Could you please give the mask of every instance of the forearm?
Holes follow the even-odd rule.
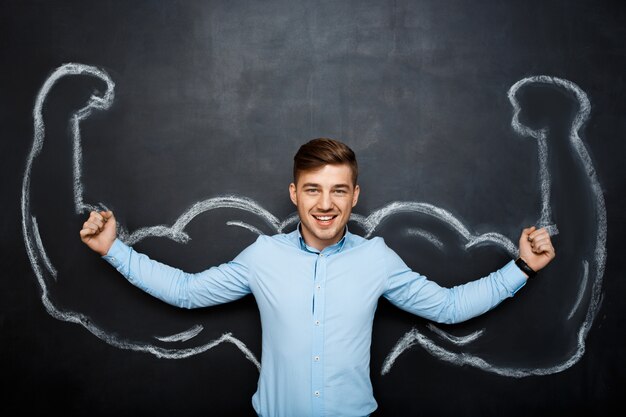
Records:
[[[446,291],[445,301],[437,318],[438,322],[455,323],[465,321],[491,310],[507,298],[512,297],[526,282],[526,277],[512,261],[502,268],[482,278],[451,288]]]
[[[238,276],[234,268],[226,264],[220,268],[212,268],[197,274],[191,274],[151,259],[147,256],[136,251],[117,239],[108,252],[103,258],[119,271],[129,282],[155,297],[171,305],[187,308],[204,307],[228,302],[241,297],[249,292]]]
[[[464,321],[484,313],[497,305],[505,299],[514,295],[526,282],[526,277],[520,269],[511,261],[502,268],[484,277],[468,283],[450,288],[446,288],[411,270],[402,263],[396,262],[390,279],[388,288],[384,295],[396,306],[413,314],[441,323],[455,323]]]

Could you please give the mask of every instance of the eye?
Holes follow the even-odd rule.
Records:
[[[318,189],[314,188],[306,188],[304,191],[305,193],[310,194],[314,194],[318,192]]]
[[[347,191],[343,189],[338,189],[334,190],[334,193],[338,195],[346,195],[347,193]]]

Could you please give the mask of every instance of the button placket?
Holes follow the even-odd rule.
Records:
[[[314,415],[323,415],[323,403],[324,371],[323,360],[324,338],[324,321],[325,291],[326,270],[328,259],[326,255],[320,253],[317,258],[313,286],[313,300],[314,304],[312,322],[313,320],[313,334],[311,350],[312,384],[314,400]]]

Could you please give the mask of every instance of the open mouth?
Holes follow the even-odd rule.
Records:
[[[326,226],[331,224],[338,215],[312,215],[315,219],[317,223],[323,226]]]

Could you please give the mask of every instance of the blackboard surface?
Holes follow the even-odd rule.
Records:
[[[558,258],[514,297],[481,317],[453,326],[435,325],[379,301],[372,343],[371,375],[379,407],[375,416],[493,416],[618,415],[626,381],[626,308],[624,303],[625,145],[626,8],[618,2],[576,1],[269,1],[5,1],[0,4],[0,48],[3,63],[0,81],[1,228],[0,355],[4,383],[0,400],[1,415],[60,413],[64,415],[252,416],[251,397],[256,389],[261,336],[258,312],[252,297],[209,309],[182,312],[134,288],[80,242],[78,231],[90,207],[114,209],[125,240],[156,259],[193,272],[231,259],[258,235],[292,231],[296,220],[287,194],[293,155],[303,141],[324,136],[343,140],[355,150],[360,164],[361,198],[348,227],[357,234],[383,237],[411,267],[447,287],[483,276],[513,257],[521,227],[536,223],[552,229]]]

